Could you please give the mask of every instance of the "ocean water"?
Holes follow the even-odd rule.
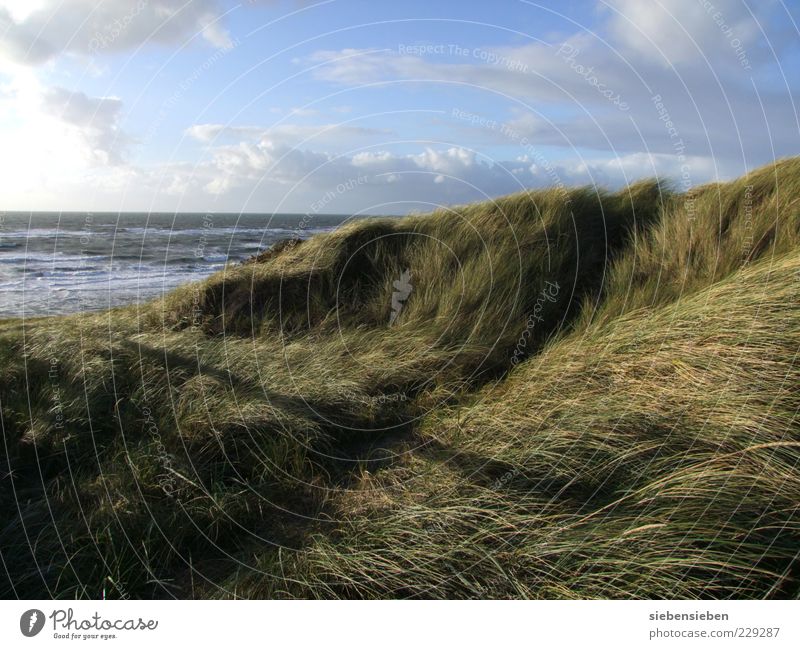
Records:
[[[201,279],[233,262],[239,262],[283,239],[294,237],[308,238],[314,234],[332,230],[351,218],[346,216],[320,215],[227,214],[41,213],[0,212],[0,317],[23,317],[91,311],[142,301],[158,296],[183,283]]]

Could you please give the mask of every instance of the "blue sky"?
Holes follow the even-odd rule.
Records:
[[[0,134],[6,146],[0,165],[0,209],[49,210],[402,213],[551,185],[593,184],[615,188],[643,177],[659,176],[682,188],[740,175],[775,158],[800,153],[798,3],[731,0],[614,0],[578,2],[420,2],[388,3],[347,0],[320,2],[226,2],[215,0],[0,0]]]

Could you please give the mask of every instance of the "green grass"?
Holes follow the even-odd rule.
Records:
[[[700,187],[687,196],[647,181],[614,194],[583,189],[537,191],[395,220],[369,220],[274,251],[147,304],[94,314],[0,323],[0,409],[4,444],[0,451],[0,597],[623,597],[797,597],[800,593],[800,427],[797,423],[800,326],[800,161],[789,158],[734,182]],[[412,290],[391,326],[394,283],[409,269]]]

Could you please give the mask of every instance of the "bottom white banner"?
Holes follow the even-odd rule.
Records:
[[[566,641],[592,647],[693,646],[800,647],[798,624],[800,605],[795,601],[750,602],[640,601],[511,601],[441,602],[419,601],[354,602],[274,601],[1,601],[0,606],[0,647],[89,646],[99,643],[116,647],[237,646],[315,647],[351,649],[367,642],[391,647],[407,645],[469,647],[501,646],[513,643],[531,647],[555,646]]]

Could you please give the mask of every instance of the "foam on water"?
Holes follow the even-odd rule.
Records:
[[[152,299],[184,283],[201,279],[231,263],[239,262],[281,240],[291,237],[304,238],[331,230],[346,221],[348,217],[327,215],[181,214],[0,213],[0,317],[40,316],[102,309]]]

